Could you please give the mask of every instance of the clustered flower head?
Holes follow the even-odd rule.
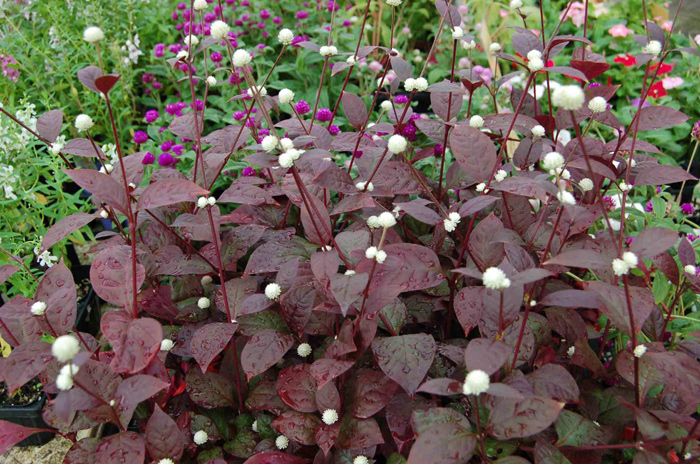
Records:
[[[319,53],[324,57],[328,57],[332,56],[337,55],[338,51],[336,47],[332,45],[328,46],[324,46],[320,47],[320,49]]]
[[[404,81],[404,87],[406,91],[416,91],[421,92],[427,90],[428,86],[428,82],[424,77],[420,77],[415,79],[413,78],[409,78]]]
[[[294,99],[295,94],[289,89],[285,88],[280,91],[278,95],[279,99],[279,102],[283,104],[290,104]]]
[[[32,315],[39,316],[43,316],[47,307],[46,303],[42,301],[38,301],[34,303],[33,303],[30,310]]]
[[[359,455],[353,460],[353,464],[369,464],[369,460],[366,456],[362,455]]]
[[[198,430],[194,435],[193,439],[194,443],[198,445],[202,445],[206,443],[208,440],[208,436],[207,432],[203,430]]]
[[[212,36],[216,39],[221,40],[225,39],[228,35],[230,29],[229,25],[225,22],[220,20],[217,20],[212,23],[210,27],[210,31]]]
[[[479,128],[483,127],[484,123],[484,120],[482,116],[479,115],[475,115],[470,118],[469,123],[470,127],[475,128]]]
[[[169,458],[164,458],[159,461],[158,460],[158,464],[175,464],[173,460]]]
[[[197,306],[201,309],[206,309],[210,307],[211,303],[209,298],[205,297],[200,297],[197,303]]]
[[[497,53],[497,52],[501,51],[502,47],[501,46],[498,42],[493,42],[489,47],[490,52],[493,54]]]
[[[217,203],[215,197],[207,197],[201,196],[203,197],[199,197],[197,201],[197,205],[200,209],[209,206],[213,206]]]
[[[384,250],[380,250],[374,246],[370,246],[365,251],[365,257],[368,259],[376,259],[377,263],[381,264],[387,259],[387,254]]]
[[[369,226],[375,228],[381,227],[386,228],[393,227],[396,223],[396,219],[392,213],[386,211],[377,216],[371,216],[368,220],[368,225],[372,224],[376,224],[376,227]],[[375,218],[376,221],[373,221],[372,218]]]
[[[543,159],[542,164],[543,169],[547,171],[553,175],[556,173],[556,170],[562,168],[565,162],[564,157],[559,153],[555,151],[546,154]]]
[[[355,183],[355,186],[358,191],[362,191],[366,189],[367,191],[372,192],[374,189],[372,182],[366,183],[368,182],[363,181]]]
[[[264,291],[267,298],[271,300],[277,300],[281,294],[281,288],[279,284],[275,283],[271,283],[266,286]]]
[[[630,270],[637,267],[639,261],[637,256],[632,252],[628,251],[623,253],[622,258],[615,258],[612,263],[612,267],[614,274],[618,276],[622,276],[628,274]]]
[[[452,33],[452,38],[455,39],[459,39],[463,37],[464,37],[465,34],[463,28],[457,26],[453,28]]]
[[[566,190],[561,190],[557,192],[557,198],[562,204],[569,205],[574,205],[576,204],[576,200],[573,194],[570,192]]]
[[[451,232],[455,230],[460,222],[461,217],[458,212],[452,212],[448,214],[448,218],[443,220],[444,227],[447,232]]]
[[[537,138],[542,137],[545,135],[545,129],[544,127],[540,125],[535,125],[531,130],[532,135]]]
[[[519,8],[523,6],[523,4],[522,0],[511,0],[510,3],[510,7],[511,9],[515,9]]]
[[[269,153],[273,151],[277,146],[279,142],[278,138],[273,135],[269,135],[264,137],[261,143],[263,150]]]
[[[687,264],[689,265],[684,266],[684,272],[690,275],[695,276],[697,272],[697,267],[691,264]]]
[[[73,376],[78,373],[79,367],[71,363],[63,365],[56,378],[56,386],[59,390],[64,391],[68,391],[73,387],[74,383]]]
[[[95,43],[105,38],[103,31],[100,28],[95,26],[92,26],[85,29],[83,35],[84,40],[90,43]]]
[[[489,289],[496,290],[503,290],[509,288],[511,284],[510,279],[506,275],[504,271],[497,267],[490,267],[483,272],[482,278],[484,286]]]
[[[293,33],[290,29],[286,28],[283,28],[278,34],[278,41],[284,45],[291,45],[294,39],[294,35]]]
[[[62,335],[55,339],[52,345],[52,355],[60,362],[64,363],[71,360],[79,353],[80,347],[78,339],[71,335]]]
[[[589,178],[584,178],[579,181],[579,187],[585,192],[587,192],[593,190],[594,186],[594,185],[593,181]]]
[[[174,343],[172,340],[168,339],[164,339],[161,341],[160,350],[163,351],[169,351],[174,347]]]
[[[251,62],[252,58],[251,54],[248,51],[241,49],[234,51],[233,58],[233,63],[235,67],[242,67],[247,66]]]
[[[287,448],[289,444],[289,441],[287,437],[283,435],[281,435],[276,438],[275,444],[278,449],[283,450]]]
[[[338,412],[334,409],[327,409],[322,413],[322,418],[323,422],[327,425],[332,425],[338,421],[339,417]]]
[[[593,98],[589,101],[588,108],[594,113],[604,113],[607,109],[607,101],[602,97],[598,96]]]
[[[490,384],[490,380],[489,376],[486,372],[477,369],[469,372],[466,377],[463,387],[463,394],[468,395],[475,395],[477,396],[488,391]]]
[[[571,111],[575,111],[581,108],[585,100],[585,94],[579,85],[564,85],[563,86],[557,87],[552,94],[552,103],[556,106]]]
[[[661,52],[663,47],[661,43],[661,42],[655,40],[651,40],[647,45],[643,47],[643,52],[647,54],[651,55],[655,57],[659,55]]]
[[[295,161],[305,152],[294,148],[289,148],[283,153],[278,157],[278,162],[281,168],[289,168],[293,166]]]
[[[311,346],[307,343],[303,343],[299,345],[297,349],[297,353],[300,357],[305,358],[309,356],[312,352],[312,350]]]
[[[195,11],[202,11],[206,9],[208,5],[207,4],[206,0],[194,0],[193,6]]]
[[[93,120],[89,115],[85,114],[81,114],[76,117],[75,124],[76,129],[81,132],[89,130],[93,125]]]
[[[407,146],[407,142],[406,138],[400,135],[394,135],[389,138],[388,143],[388,150],[392,153],[397,154],[403,152]]]
[[[542,53],[538,50],[532,50],[527,54],[528,62],[528,67],[531,72],[536,72],[544,68],[544,62],[542,59]]]

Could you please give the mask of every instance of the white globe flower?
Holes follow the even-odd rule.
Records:
[[[535,125],[531,130],[533,137],[543,137],[545,134],[545,129],[544,127],[540,125]]]
[[[539,50],[533,49],[534,50],[530,50],[527,54],[527,59],[529,60],[540,59],[542,58],[542,54]]]
[[[387,253],[383,250],[378,250],[375,257],[377,263],[381,264],[385,261],[387,257]]]
[[[294,37],[294,33],[290,30],[291,29],[285,28],[279,31],[278,38],[279,42],[283,44],[284,45],[288,45],[292,44]]]
[[[216,203],[216,198],[214,197],[208,197],[207,200],[208,205],[210,206],[214,206]]]
[[[243,67],[247,65],[251,62],[252,58],[251,54],[248,51],[241,49],[234,51],[233,58],[233,63],[235,67]]]
[[[208,435],[206,431],[200,430],[194,434],[194,436],[193,440],[195,444],[200,445],[201,445],[205,444],[208,440]]]
[[[428,89],[429,84],[427,80],[427,79],[420,77],[415,80],[415,89],[418,91],[422,92]]]
[[[365,190],[365,186],[367,191],[372,192],[374,189],[372,182],[367,183],[367,182],[362,181],[355,184],[355,186],[358,191],[361,191]]]
[[[261,86],[253,86],[246,91],[246,92],[248,96],[253,97],[256,95],[265,96],[267,95],[267,91],[265,87]]]
[[[465,34],[463,28],[457,26],[453,28],[452,33],[452,38],[455,39],[459,39],[463,37],[464,37]]]
[[[352,270],[346,270],[344,274],[344,275],[349,276],[351,276],[356,275],[356,271]]]
[[[393,106],[391,101],[389,100],[384,100],[380,105],[381,109],[386,112],[388,112],[392,110]]]
[[[645,354],[647,350],[646,346],[642,345],[637,345],[634,349],[633,351],[636,358],[640,358]]]
[[[95,43],[105,38],[103,31],[100,28],[95,26],[92,26],[85,29],[83,35],[84,40],[90,43]]]
[[[205,197],[199,197],[197,200],[197,207],[201,209],[206,207],[207,205],[207,198]]]
[[[660,41],[652,40],[644,47],[643,48],[643,52],[645,53],[656,57],[657,56],[661,53],[663,47]]]
[[[564,85],[553,91],[552,98],[552,102],[555,106],[560,107],[566,110],[573,111],[580,109],[585,100],[585,94],[579,85]]]
[[[353,459],[353,464],[369,464],[369,459],[366,457],[362,455],[355,457],[354,461]]]
[[[278,299],[281,294],[281,287],[279,284],[275,283],[271,283],[266,286],[266,287],[264,291],[266,297],[271,300],[275,300]]]
[[[500,44],[496,42],[495,42],[490,45],[489,49],[492,54],[494,54],[500,51],[502,48]]]
[[[507,177],[507,173],[506,171],[501,169],[502,170],[498,170],[494,176],[494,180],[497,182],[501,182],[502,181]]]
[[[620,182],[619,187],[622,192],[628,192],[634,187],[630,184],[627,184],[627,183],[623,181],[624,182]]]
[[[273,135],[269,135],[264,137],[261,143],[263,150],[269,153],[273,151],[277,145],[278,145],[279,141],[277,137]]]
[[[385,211],[380,214],[377,219],[378,226],[385,228],[389,228],[396,225],[396,220],[393,214]]]
[[[639,262],[637,255],[632,252],[628,251],[624,252],[622,256],[622,260],[631,268],[629,269],[633,269],[637,267]]]
[[[174,347],[174,343],[172,340],[168,339],[163,339],[160,346],[160,351],[169,351]]]
[[[294,148],[294,144],[292,140],[286,137],[285,137],[280,140],[280,144],[285,152],[290,150]]]
[[[406,91],[414,91],[415,89],[416,84],[416,80],[413,78],[407,78],[404,82],[404,87]]]
[[[189,35],[184,38],[184,43],[190,47],[195,47],[199,44],[199,40],[197,36],[193,35]]]
[[[519,8],[523,6],[523,4],[522,0],[511,0],[510,3],[510,7],[511,9],[515,9]]]
[[[490,380],[489,376],[486,372],[477,369],[469,372],[466,377],[463,387],[463,394],[468,395],[475,395],[477,396],[488,391],[490,384]]]
[[[291,155],[287,152],[285,152],[278,157],[278,162],[280,166],[281,167],[286,169],[292,167],[294,164],[294,160]]]
[[[200,309],[206,309],[210,307],[211,303],[209,298],[205,297],[202,297],[198,300],[197,305]]]
[[[623,260],[618,258],[614,258],[612,262],[612,269],[614,274],[618,276],[622,276],[627,274],[630,269],[629,265]]]
[[[388,143],[388,150],[392,153],[397,154],[403,152],[407,147],[407,139],[402,136],[397,134],[398,135],[393,135],[389,138]]]
[[[327,425],[332,425],[338,421],[339,417],[338,412],[334,409],[327,409],[322,413],[322,418],[323,422]]]
[[[356,64],[357,61],[355,56],[353,54],[346,59],[346,63],[352,65]]]
[[[593,181],[589,178],[583,178],[579,183],[580,188],[585,192],[587,192],[593,190],[594,186],[594,185]]]
[[[691,275],[695,276],[697,271],[697,270],[696,266],[689,264],[684,267],[684,272]]]
[[[300,357],[305,358],[309,356],[312,352],[312,350],[311,346],[307,343],[303,343],[299,345],[297,349],[297,353]]]
[[[101,218],[106,219],[110,216],[109,215],[108,212],[103,209],[101,209],[99,214]]]
[[[365,252],[365,257],[368,259],[374,259],[376,256],[378,251],[377,247],[373,246],[369,247],[368,247]]]
[[[486,184],[483,182],[476,185],[476,191],[479,192],[484,192],[485,190]]]
[[[542,167],[547,171],[554,171],[560,168],[564,165],[565,161],[564,157],[559,153],[554,151],[546,154],[543,159],[542,163]]]
[[[278,96],[279,98],[279,102],[283,104],[287,104],[291,103],[294,99],[295,94],[289,89],[285,88],[280,91]]]
[[[252,424],[251,428],[252,430],[253,431],[257,433],[258,431],[258,422],[256,418]]]
[[[30,310],[32,315],[39,316],[43,316],[47,307],[46,303],[42,301],[38,301],[34,303],[33,303]]]
[[[78,339],[71,335],[62,335],[55,339],[52,345],[52,354],[58,361],[64,363],[73,359],[78,354],[80,347]]]
[[[483,272],[482,278],[484,286],[489,289],[496,290],[501,290],[509,288],[511,284],[510,280],[506,275],[504,271],[497,267],[490,267]]]
[[[374,216],[370,216],[367,220],[367,224],[369,228],[374,229],[381,227],[379,223],[379,219],[378,217],[373,215]]]
[[[206,80],[209,85],[209,86],[213,86],[217,84],[217,79],[213,76],[208,76]]]
[[[474,40],[469,41],[469,42],[463,41],[461,42],[463,50],[472,50],[476,48],[476,44]]]
[[[475,115],[470,118],[469,123],[470,127],[475,128],[479,128],[483,127],[484,123],[484,118],[479,115]]]
[[[75,126],[80,132],[88,130],[94,125],[92,118],[86,114],[80,114],[75,121]]]
[[[574,205],[576,204],[576,200],[573,194],[568,191],[564,190],[560,190],[557,194],[557,199],[563,204]]]
[[[338,51],[336,47],[331,45],[332,46],[322,46],[320,49],[319,53],[324,57],[328,57],[332,56],[337,55]]]
[[[591,99],[588,104],[588,108],[594,113],[604,113],[607,109],[607,101],[602,97],[598,96]]]
[[[178,60],[187,58],[189,56],[189,52],[186,50],[182,50],[177,53],[176,57]]]
[[[225,22],[220,20],[216,20],[211,24],[210,29],[212,37],[216,39],[221,40],[225,39],[228,35],[230,29],[229,25]]]
[[[63,391],[67,391],[71,389],[74,385],[73,377],[70,375],[59,374],[56,378],[56,386],[59,390]]]
[[[544,68],[544,63],[542,59],[538,58],[534,58],[528,62],[528,69],[532,72],[537,72]]]
[[[289,444],[289,441],[287,437],[283,435],[279,435],[276,439],[275,443],[277,448],[281,450],[283,450],[287,448]]]
[[[209,285],[213,282],[213,280],[211,276],[204,276],[201,278],[201,282],[202,286],[206,286],[205,287]]]
[[[207,0],[195,0],[193,6],[195,11],[202,11],[206,9],[208,5],[206,1]]]
[[[173,460],[169,458],[164,458],[159,461],[158,460],[158,464],[175,464]]]
[[[402,2],[402,0],[386,0],[387,5],[394,7],[399,6]]]

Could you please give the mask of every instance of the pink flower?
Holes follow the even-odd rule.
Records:
[[[694,39],[695,43],[700,46],[700,34],[699,34],[694,37]]]
[[[502,9],[500,9],[499,12],[499,16],[503,18],[507,17],[509,15],[509,11]]]
[[[565,17],[571,19],[574,25],[579,27],[584,24],[585,18],[585,6],[582,2],[578,1],[574,1],[566,13]],[[559,18],[562,19],[564,16],[563,11]]]
[[[608,33],[614,37],[627,37],[627,35],[631,34],[633,31],[626,26],[622,24],[619,24],[614,26],[608,30]]]
[[[670,32],[672,29],[672,21],[668,20],[666,20],[662,22],[660,27],[665,31]]]
[[[662,79],[662,84],[664,89],[669,90],[678,87],[684,83],[684,79],[680,77],[672,77],[668,76]]]

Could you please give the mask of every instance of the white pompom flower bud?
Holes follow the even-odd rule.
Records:
[[[39,316],[43,316],[45,313],[47,306],[45,302],[41,301],[36,301],[38,302],[33,303],[30,310],[32,315]]]
[[[291,103],[294,99],[295,95],[290,89],[285,88],[280,91],[278,95],[279,99],[279,102],[283,104],[287,104]]]
[[[522,0],[511,0],[510,3],[510,8],[513,9],[521,8],[523,5],[523,4]]]
[[[168,339],[162,339],[160,347],[160,351],[169,351],[174,347],[174,343],[172,340]]]
[[[543,159],[542,164],[543,169],[550,172],[554,171],[560,168],[564,165],[565,161],[564,157],[559,153],[554,151],[546,154]]]
[[[300,357],[305,358],[309,356],[312,352],[312,350],[311,346],[307,343],[303,343],[299,345],[297,349],[297,353]]]
[[[324,57],[328,57],[332,56],[337,55],[338,51],[336,47],[332,45],[328,46],[322,46],[320,49],[319,53]]]
[[[397,154],[402,152],[406,149],[407,145],[407,139],[400,135],[392,135],[388,141],[388,150],[392,153]]]
[[[483,127],[484,123],[484,118],[479,115],[475,115],[470,118],[469,123],[470,127],[475,128],[479,128]]]
[[[585,100],[585,94],[579,85],[564,85],[555,89],[552,95],[552,103],[556,106],[571,111],[575,111],[581,108]]]
[[[199,197],[197,200],[197,204],[198,208],[205,208],[207,205],[207,198],[205,197]]]
[[[416,80],[413,78],[407,78],[404,82],[404,87],[406,91],[414,91],[415,89],[416,84]]]
[[[691,264],[687,264],[689,265],[684,266],[684,272],[690,275],[695,276],[697,272],[697,267]]]
[[[289,441],[287,437],[283,435],[281,435],[276,438],[275,443],[276,447],[281,450],[283,450],[287,448],[289,444]]]
[[[71,335],[63,335],[57,338],[56,338],[52,345],[52,354],[58,361],[64,363],[71,360],[79,353],[80,347],[78,339]]]
[[[277,146],[279,142],[278,138],[273,135],[269,135],[264,137],[261,143],[263,150],[269,153],[273,151]]]
[[[206,80],[209,86],[213,86],[217,84],[217,79],[213,76],[209,75]]]
[[[210,284],[214,281],[213,280],[211,276],[203,276],[201,279],[201,285],[206,287],[207,286],[212,285]]]
[[[216,20],[211,24],[210,29],[212,37],[216,39],[221,40],[225,39],[228,35],[230,29],[229,25],[225,22],[220,20]]]
[[[378,251],[377,247],[373,246],[369,247],[365,250],[365,257],[368,259],[374,259],[376,256]]]
[[[380,105],[381,109],[386,112],[388,112],[392,110],[393,106],[391,101],[389,100],[384,100]]]
[[[381,227],[379,223],[379,219],[378,217],[373,215],[374,216],[370,216],[367,220],[367,224],[370,229],[375,229]]]
[[[243,67],[247,65],[251,62],[252,58],[251,54],[248,51],[241,49],[234,51],[233,58],[233,63],[235,67]]]
[[[81,114],[76,117],[75,126],[80,132],[89,130],[94,124],[92,119],[89,115],[85,114]]]
[[[258,426],[258,421],[257,419],[252,423],[251,430],[257,433],[259,431]]]
[[[528,68],[532,73],[537,72],[543,69],[544,67],[544,63],[542,59],[540,58],[534,58],[528,62]]]
[[[387,5],[394,7],[399,6],[402,2],[402,0],[386,0]]]
[[[383,250],[378,250],[375,256],[376,261],[380,264],[384,263],[387,257],[387,253]]]
[[[579,183],[579,187],[585,192],[587,192],[593,190],[594,186],[592,179],[588,178],[583,178]]]
[[[365,190],[365,186],[367,191],[372,192],[374,189],[372,182],[367,183],[367,182],[362,181],[357,183],[356,182],[355,186],[358,191],[362,191]]]
[[[503,290],[509,288],[511,284],[510,280],[506,275],[504,271],[497,267],[490,267],[483,272],[482,278],[484,286],[489,289],[496,290]]]
[[[158,460],[158,464],[175,464],[173,460],[169,458],[164,458],[159,461]]]
[[[190,47],[195,47],[199,44],[199,40],[197,36],[193,35],[189,35],[184,38],[184,43]]]
[[[338,420],[339,416],[336,410],[334,409],[327,409],[322,413],[322,418],[323,422],[327,425],[331,425],[335,424]]]
[[[607,109],[607,101],[602,97],[598,96],[591,99],[588,104],[588,108],[594,113],[604,113]]]
[[[494,176],[494,180],[497,182],[501,182],[502,181],[507,177],[507,173],[506,171],[501,169],[502,170],[498,170]]]
[[[346,270],[344,274],[344,275],[349,276],[351,276],[356,275],[356,271],[352,270]]]
[[[210,307],[211,303],[209,298],[205,297],[202,297],[198,300],[197,305],[200,309],[206,309]]]
[[[396,225],[396,220],[393,214],[385,211],[381,213],[378,217],[378,225],[381,227],[385,228],[389,228],[395,225]]]
[[[194,434],[194,438],[193,439],[194,443],[198,445],[202,445],[206,443],[208,440],[208,436],[207,432],[203,430],[199,430]]]
[[[485,192],[486,188],[485,190],[486,185],[483,181],[482,183],[477,184],[475,188],[477,192]]]
[[[646,353],[647,349],[645,345],[640,344],[635,347],[633,351],[634,355],[636,358],[640,358]]]
[[[465,34],[463,28],[457,26],[453,28],[452,33],[452,38],[455,39],[459,39],[463,37],[464,37]]]
[[[59,390],[64,391],[69,391],[74,385],[74,383],[72,375],[59,374],[56,378],[56,386]]]
[[[570,192],[566,190],[560,190],[557,194],[557,198],[562,204],[569,205],[574,205],[576,204],[576,200],[573,194]]]
[[[618,276],[623,276],[627,274],[630,270],[629,265],[623,260],[618,258],[614,258],[612,262],[612,269],[614,274]]]
[[[208,5],[206,1],[207,0],[195,0],[193,6],[195,11],[202,11],[206,9]]]
[[[285,152],[278,157],[278,162],[280,166],[281,167],[286,169],[292,167],[294,164],[294,160],[289,152]]]
[[[540,125],[535,125],[531,130],[531,132],[532,136],[537,138],[542,137],[545,135],[545,129],[544,127]]]
[[[210,206],[214,206],[216,203],[216,198],[211,196],[207,198],[207,204]]]
[[[492,54],[494,54],[500,51],[501,51],[502,48],[500,44],[496,42],[495,42],[490,45],[489,49]]]
[[[474,40],[469,41],[469,42],[463,41],[461,42],[463,50],[471,50],[476,49],[476,43]]]
[[[659,55],[661,52],[663,47],[660,41],[652,40],[644,47],[643,48],[643,52],[647,54],[651,55],[655,57]]]
[[[267,298],[271,300],[275,300],[278,299],[281,294],[281,288],[279,284],[275,283],[271,283],[266,286],[266,287],[264,291]]]
[[[279,42],[283,44],[284,45],[288,45],[292,44],[294,37],[294,33],[290,30],[291,29],[285,28],[279,31],[278,38]]]
[[[636,268],[638,266],[639,260],[636,254],[632,252],[628,251],[624,252],[622,256],[622,260],[632,269]]]
[[[100,28],[95,26],[92,26],[85,29],[83,35],[84,40],[90,43],[95,43],[105,38],[103,31]]]
[[[429,84],[427,80],[427,79],[420,77],[415,80],[415,89],[418,91],[422,92],[428,89]]]
[[[540,59],[542,58],[542,54],[539,50],[533,49],[534,50],[530,50],[527,54],[527,59],[530,60]]]
[[[468,395],[474,395],[478,396],[483,393],[487,392],[490,386],[490,380],[489,376],[486,372],[477,369],[469,372],[466,377],[463,387],[463,394]]]

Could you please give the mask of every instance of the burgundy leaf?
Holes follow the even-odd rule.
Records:
[[[483,309],[483,303],[484,287],[465,287],[459,291],[455,297],[454,306],[455,313],[466,335],[472,329],[478,325]]]
[[[291,330],[301,334],[312,313],[316,292],[311,286],[299,286],[291,289],[283,294],[280,301],[281,313]]]
[[[560,290],[546,295],[540,303],[546,306],[561,306],[569,308],[599,308],[601,304],[595,293],[588,291],[571,289],[573,290]]]
[[[471,182],[483,182],[488,180],[496,163],[496,149],[490,138],[478,129],[460,125],[455,127],[450,134],[450,146],[454,153],[456,160],[468,176]]]
[[[52,430],[26,427],[10,422],[4,421],[0,421],[0,454],[3,454],[13,446],[29,436],[42,431],[50,432]]]
[[[194,113],[188,113],[184,115],[173,119],[168,128],[172,133],[180,137],[191,140],[197,140],[198,136],[201,132],[203,128],[203,116],[200,112],[198,115],[197,128],[200,130],[198,135],[195,125],[195,117]]]
[[[466,431],[472,430],[468,419],[462,414],[454,409],[443,407],[423,409],[413,411],[411,418],[412,427],[417,438],[427,432],[432,428],[443,424],[450,423],[458,425]]]
[[[349,415],[345,415],[340,422],[340,428],[337,445],[341,449],[346,449],[353,450],[366,448],[384,443],[381,431],[376,421],[372,418],[366,419],[358,419]]]
[[[346,92],[342,92],[342,102],[345,113],[349,123],[358,130],[362,127],[367,119],[368,112],[364,101],[359,97],[353,94]]]
[[[203,373],[197,369],[189,369],[186,376],[186,383],[188,395],[193,402],[202,407],[209,409],[224,407],[233,407],[237,404],[234,400],[234,387],[232,382],[222,375],[209,371]]]
[[[326,384],[347,371],[354,365],[354,361],[346,361],[329,358],[316,360],[311,366],[310,372],[317,382],[318,388],[322,389]]]
[[[163,339],[162,325],[154,319],[146,318],[132,319],[125,311],[108,311],[101,319],[101,330],[112,346],[115,355],[110,364],[115,373],[135,373],[145,368],[158,353]]]
[[[145,431],[145,445],[149,454],[153,459],[158,460],[169,458],[179,460],[184,452],[186,440],[176,423],[169,415],[162,411],[158,405],[155,405],[153,412],[147,423]]]
[[[649,106],[641,109],[638,116],[639,120],[636,130],[641,131],[655,130],[675,126],[681,124],[687,120],[688,116],[681,112],[672,108],[664,106]]]
[[[553,399],[561,402],[574,403],[578,402],[580,394],[578,386],[575,380],[565,368],[556,364],[546,364],[527,376],[528,381],[533,385],[535,395]]]
[[[460,207],[459,212],[460,216],[465,217],[471,216],[476,213],[490,206],[500,199],[492,196],[484,195],[476,197],[471,198]]]
[[[364,291],[367,285],[369,278],[368,274],[363,273],[351,275],[336,274],[331,277],[330,284],[331,293],[340,306],[343,316],[346,316],[349,308],[362,297]]]
[[[36,128],[37,133],[45,139],[52,143],[56,140],[60,133],[63,120],[63,112],[60,110],[52,110],[43,114],[37,119]]]
[[[143,464],[146,456],[145,449],[145,445],[139,433],[126,431],[102,439],[97,448],[95,458],[101,464]]]
[[[489,427],[493,436],[500,440],[508,440],[514,438],[522,438],[537,434],[547,428],[555,421],[564,405],[551,399],[536,397],[527,397],[522,399],[502,398],[498,400],[489,417]]]
[[[66,455],[63,464],[92,464],[94,460],[94,455],[97,449],[99,442],[99,438],[91,438],[87,437],[75,442]]]
[[[665,251],[675,245],[678,240],[678,233],[672,230],[660,227],[652,227],[643,229],[635,238],[630,247],[631,251],[638,255],[639,258],[651,258]]]
[[[359,374],[350,384],[346,394],[348,401],[348,409],[356,418],[368,418],[380,411],[390,402],[398,386],[395,382],[390,379],[381,371],[363,370]]]
[[[202,188],[196,184],[187,180],[181,179],[164,179],[156,182],[148,186],[139,196],[137,208],[139,210],[152,209],[157,207],[175,204],[185,202],[196,201],[198,197],[209,194],[208,190]]]
[[[89,223],[97,217],[93,214],[80,212],[78,213],[72,214],[63,218],[49,228],[42,239],[41,250],[46,250]]]
[[[73,181],[86,191],[91,193],[101,201],[123,213],[128,215],[128,201],[124,189],[109,175],[88,169],[74,169],[64,171]]]
[[[90,270],[90,279],[96,293],[103,299],[116,306],[124,308],[132,308],[134,292],[133,278],[133,269],[131,259],[131,247],[124,245],[106,248],[95,257]],[[136,262],[136,293],[146,279],[144,266]]]
[[[96,78],[94,82],[95,87],[101,92],[106,95],[107,95],[120,78],[120,75],[104,75]]]
[[[661,185],[685,181],[693,181],[697,179],[685,170],[677,166],[663,165],[653,165],[642,169],[641,169],[634,179],[634,186]]]
[[[430,202],[423,199],[417,199],[410,202],[395,203],[395,206],[399,207],[403,211],[420,221],[427,224],[434,225],[438,224],[442,222],[442,217],[432,209],[427,206]]]
[[[257,282],[255,278],[237,278],[226,281],[225,288],[230,312],[233,318],[237,318],[240,313],[241,307],[244,301],[256,292],[257,288]],[[226,313],[226,307],[223,295],[223,290],[219,289],[216,294],[215,298],[217,309]]]
[[[47,306],[45,312],[45,316],[55,332],[59,335],[67,334],[75,325],[77,313],[76,288],[72,274],[62,261],[47,270],[37,288],[35,295],[36,301],[43,301]],[[51,328],[47,332],[51,333]]]
[[[2,373],[10,394],[11,395],[27,382],[37,376],[53,359],[51,352],[51,344],[41,341],[34,341],[21,344],[13,349],[8,357],[2,365]]]
[[[378,364],[388,377],[397,382],[409,395],[413,395],[423,380],[434,359],[437,347],[432,336],[425,334],[416,334],[393,337],[379,338],[372,343],[372,349]]]
[[[321,450],[324,454],[324,456],[328,454],[328,452],[333,446],[337,440],[339,435],[340,429],[340,423],[336,423],[332,425],[321,424],[318,428],[315,435],[315,440]]]
[[[217,200],[217,202],[229,203],[235,203],[251,205],[276,204],[276,203],[272,196],[266,191],[254,185],[237,182],[233,184],[221,194]]]
[[[61,151],[68,154],[84,157],[97,157],[101,159],[105,159],[105,155],[101,149],[97,144],[93,144],[90,140],[82,138],[77,138],[69,141]]]
[[[599,252],[591,249],[578,249],[576,250],[566,251],[555,256],[544,263],[546,265],[558,265],[572,267],[600,269],[611,269],[611,263],[609,259]]]
[[[452,379],[444,378],[430,379],[424,383],[418,388],[417,392],[422,392],[436,395],[447,396],[454,395],[462,393],[462,384]]]
[[[602,312],[606,314],[615,325],[619,329],[629,335],[631,334],[631,329],[629,317],[627,300],[624,288],[597,281],[592,281],[587,284],[590,291],[594,292],[598,295],[601,302],[600,308]],[[655,305],[654,297],[649,289],[629,286],[629,294],[635,321],[635,330],[639,332]]]
[[[312,445],[316,444],[316,430],[321,425],[321,421],[317,416],[294,411],[287,411],[272,422],[272,425],[278,433],[284,435],[288,438],[303,445]]]
[[[4,283],[13,275],[20,269],[14,265],[10,264],[6,264],[1,266],[0,267],[0,286]]]
[[[473,434],[456,423],[443,423],[432,426],[419,436],[411,449],[408,459],[408,464],[440,463],[443,464],[461,464],[469,461],[476,446],[477,442]]]
[[[115,396],[119,402],[120,420],[123,426],[127,428],[137,406],[142,402],[152,397],[162,390],[167,388],[169,383],[150,375],[135,375],[123,381],[119,385]]]
[[[471,341],[465,351],[464,357],[466,366],[469,371],[476,370],[481,370],[490,375],[498,371],[512,354],[512,348],[502,341],[491,339],[479,338]]]
[[[277,391],[283,402],[296,411],[311,413],[317,410],[315,398],[317,389],[316,381],[311,374],[309,364],[299,364],[286,368],[280,372],[277,383]]]
[[[257,333],[250,338],[243,349],[241,355],[241,365],[249,381],[257,375],[261,374],[281,360],[294,343],[294,336],[287,334],[283,334],[275,330],[268,329]]]
[[[420,290],[437,286],[445,279],[437,255],[430,249],[419,245],[404,243],[385,245],[384,250],[388,256],[384,263],[376,268],[373,279],[370,284],[370,291],[386,286],[393,286],[399,288],[401,292]],[[370,273],[373,261],[365,260],[356,269],[357,273]]]
[[[205,372],[215,357],[224,350],[236,331],[238,323],[209,323],[198,329],[193,336],[190,343],[190,349],[192,356],[198,363],[203,372]]]
[[[77,72],[77,76],[80,81],[87,87],[95,92],[100,93],[101,91],[96,87],[95,82],[96,79],[103,74],[99,67],[93,66],[88,66],[81,69]]]
[[[273,452],[264,452],[253,456],[245,461],[244,464],[306,464],[311,460],[280,452],[275,451]]]

